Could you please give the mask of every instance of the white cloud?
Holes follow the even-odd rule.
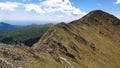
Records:
[[[32,0],[30,0],[21,0],[24,2],[28,2]]]
[[[35,12],[40,14],[47,13],[56,12],[60,12],[64,13],[68,15],[85,15],[86,13],[81,11],[80,9],[73,6],[72,5],[70,1],[68,0],[45,0],[41,2],[39,3],[41,4],[29,4],[25,5],[25,10],[30,12],[31,11],[35,11]]]
[[[65,17],[63,16],[65,15],[59,15],[56,17],[61,18]]]
[[[57,10],[57,8],[53,8],[50,7],[42,9],[47,13],[56,12]]]
[[[118,0],[114,3],[116,4],[120,4],[120,0]]]
[[[1,2],[0,3],[0,9],[2,10],[15,11],[15,9],[19,7],[20,4],[21,6],[21,3],[13,2],[3,2],[5,3]]]
[[[59,7],[59,5],[64,1],[60,0],[45,0],[40,3],[40,4],[47,7]]]
[[[82,16],[86,14],[87,13],[83,12],[78,8],[74,7],[70,1],[71,0],[43,0],[38,4],[32,4],[34,3],[28,4],[21,3],[11,2],[3,2],[1,3],[0,1],[0,9],[3,10],[15,11],[16,8],[20,7],[24,7],[26,12],[35,12],[41,14],[49,13],[56,12],[61,12],[68,15],[74,15],[74,16],[78,15],[82,15]],[[30,0],[21,0],[24,1],[32,1]]]
[[[60,6],[60,8],[59,8],[61,12],[66,13],[69,15],[84,15],[85,13],[81,11],[79,11],[81,10],[77,8],[73,6],[72,6],[69,0],[64,0],[64,1]]]
[[[24,7],[25,7],[25,11],[29,12],[34,11],[37,13],[42,14],[44,14],[46,12],[42,10],[44,9],[40,9],[42,8],[38,5],[34,4],[25,4]]]
[[[40,5],[46,7],[45,10],[52,12],[54,12],[59,11],[68,15],[85,15],[86,13],[81,11],[80,9],[73,6],[72,5],[70,1],[68,0],[46,0],[42,2],[41,1]]]

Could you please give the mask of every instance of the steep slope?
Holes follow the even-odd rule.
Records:
[[[103,11],[99,10],[95,10],[87,14],[87,15],[80,19],[75,21],[70,22],[69,24],[61,23],[56,25],[47,32],[39,41],[39,42],[33,45],[33,49],[37,51],[39,54],[44,53],[48,54],[48,58],[52,56],[54,60],[62,66],[64,66],[64,68],[102,68],[120,68],[120,47],[120,20],[114,16]],[[50,66],[53,68],[55,67]]]

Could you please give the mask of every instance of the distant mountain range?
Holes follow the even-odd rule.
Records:
[[[13,25],[3,22],[0,22],[0,32],[7,32],[17,30],[25,27],[25,26]]]
[[[22,45],[31,46],[40,39],[43,34],[52,26],[54,26],[52,24],[40,25],[36,25],[24,26],[20,26],[16,25],[18,26],[8,24],[6,23],[1,22],[0,25],[0,31],[1,29],[0,33],[1,31],[0,36],[0,42],[3,43],[7,44]]]

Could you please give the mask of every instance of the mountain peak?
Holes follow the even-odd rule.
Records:
[[[80,19],[81,22],[86,23],[96,23],[99,24],[97,23],[102,24],[109,23],[113,25],[120,25],[120,19],[119,19],[113,15],[104,11],[100,10],[96,10],[89,12],[87,15]]]
[[[107,13],[105,11],[101,10],[94,10],[89,13]]]

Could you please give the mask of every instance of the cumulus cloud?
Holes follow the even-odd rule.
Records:
[[[15,9],[19,7],[20,4],[21,6],[21,3],[13,2],[3,2],[5,3],[0,2],[0,9],[2,10],[15,11]]]
[[[114,3],[116,4],[120,4],[120,0],[118,0]]]
[[[42,8],[38,5],[34,4],[25,4],[24,7],[25,7],[25,11],[29,12],[34,11],[37,13],[42,14],[46,13],[41,9]]]
[[[60,8],[59,8],[61,12],[66,13],[69,15],[84,15],[85,13],[81,11],[79,11],[81,10],[71,5],[71,2],[68,0],[64,0],[60,6]]]
[[[63,13],[66,13],[67,15],[85,15],[86,13],[81,11],[79,8],[76,8],[76,7],[72,6],[71,2],[69,0],[46,0],[40,3],[41,6],[47,7],[45,9],[48,10],[52,12],[53,11],[54,13],[55,11],[59,11]],[[51,9],[51,10],[48,9]],[[52,11],[51,10],[52,10]]]
[[[0,3],[0,9],[3,10],[15,11],[15,9],[19,7],[20,5],[20,7],[24,7],[25,11],[28,12],[35,12],[41,14],[49,13],[56,12],[61,12],[68,15],[75,15],[73,16],[80,15],[85,15],[86,13],[81,11],[80,9],[75,7],[71,4],[70,0],[43,0],[39,3],[36,4],[34,3],[29,4],[31,3],[28,4],[24,3],[9,2],[4,2]],[[24,1],[32,1],[30,0],[21,0]]]
[[[62,18],[65,16],[63,15],[59,15],[56,17]]]
[[[59,7],[60,5],[63,1],[64,0],[45,0],[40,3],[40,4],[47,7]]]
[[[21,1],[26,2],[30,1],[32,0],[23,0]]]
[[[39,2],[41,3],[37,5],[33,4],[27,4],[25,7],[26,10],[30,9],[28,10],[31,11],[31,10],[36,12],[40,14],[46,13],[57,12],[57,11],[60,12],[64,13],[68,15],[85,15],[86,13],[81,11],[80,9],[73,6],[72,5],[70,1],[68,0],[45,0],[41,2]]]
[[[50,7],[42,9],[47,13],[50,13],[58,11],[57,10],[57,8],[53,8]]]

